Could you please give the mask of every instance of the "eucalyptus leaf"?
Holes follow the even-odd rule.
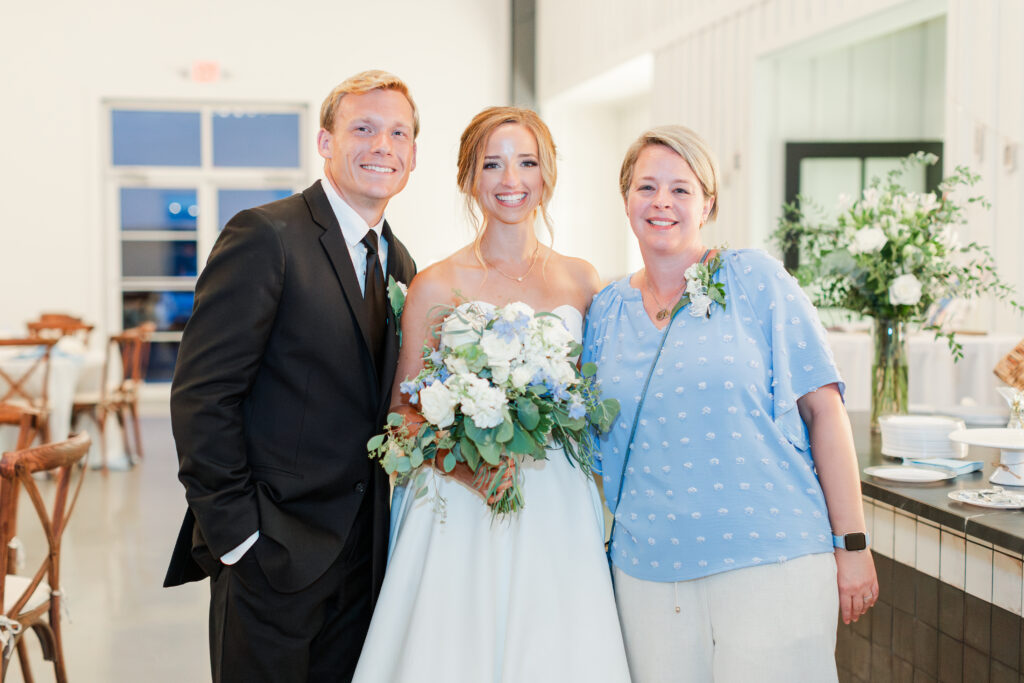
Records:
[[[480,455],[484,461],[491,465],[495,465],[499,464],[502,447],[493,441],[484,444],[476,443]]]
[[[517,415],[520,423],[525,429],[531,431],[536,428],[540,420],[540,413],[538,408],[533,401],[524,397],[520,397],[516,402]]]
[[[397,427],[402,425],[404,421],[403,415],[393,412],[387,416],[387,424],[393,427]]]
[[[580,370],[582,376],[586,378],[591,377],[595,375],[598,369],[596,364],[592,362],[588,362],[583,364]]]
[[[454,468],[456,464],[456,459],[455,455],[451,451],[445,455],[443,466],[446,473],[450,473]]]
[[[514,435],[514,430],[513,423],[510,417],[506,415],[504,422],[496,428],[495,439],[498,443],[506,443],[512,439]]]
[[[367,442],[367,447],[368,451],[373,451],[379,448],[383,443],[385,438],[385,434],[378,434],[373,437]]]
[[[513,438],[505,446],[507,452],[528,455],[535,453],[537,444],[527,431],[517,424],[515,426]]]

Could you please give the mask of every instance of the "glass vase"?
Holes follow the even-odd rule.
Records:
[[[906,323],[894,319],[876,318],[874,322],[874,356],[872,368],[871,428],[875,432],[879,431],[878,418],[883,415],[892,414],[906,414],[908,410],[908,358],[906,348]]]

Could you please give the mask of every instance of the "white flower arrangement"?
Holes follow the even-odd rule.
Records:
[[[796,274],[801,283],[810,289],[816,306],[845,309],[856,314],[899,322],[925,324],[933,303],[956,298],[970,299],[989,293],[1023,311],[1020,305],[1011,299],[1014,290],[999,279],[989,248],[974,242],[961,245],[955,229],[966,223],[965,205],[977,202],[988,208],[988,203],[980,195],[964,198],[963,188],[971,187],[981,178],[962,166],[939,184],[940,194],[909,192],[901,183],[903,174],[912,164],[935,164],[936,156],[920,152],[906,158],[901,168],[890,172],[885,180],[874,178],[857,202],[840,201],[840,211],[834,225],[815,225],[808,222],[798,208],[788,204],[773,237],[784,251],[798,245],[802,263]],[[946,337],[956,358],[962,354],[953,332],[925,326]]]
[[[591,428],[607,431],[619,411],[616,399],[601,400],[593,378],[597,368],[591,362],[578,369],[575,361],[582,349],[556,314],[535,312],[526,304],[515,302],[499,308],[474,303],[459,305],[444,318],[438,330],[439,348],[424,347],[424,368],[414,377],[401,383],[401,389],[418,408],[425,422],[415,436],[410,434],[400,413],[390,413],[384,433],[374,436],[367,444],[370,457],[379,460],[387,473],[397,475],[399,483],[407,482],[427,460],[447,473],[462,461],[475,473],[490,467],[498,471],[485,498],[491,498],[500,479],[510,470],[513,474],[512,486],[491,506],[496,513],[516,511],[524,505],[515,475],[514,456],[546,459],[549,441],[561,447],[568,458],[589,473],[595,448]]]

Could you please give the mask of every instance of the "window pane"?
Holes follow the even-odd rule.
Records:
[[[123,295],[123,325],[125,329],[135,327],[145,322],[156,322],[157,331],[182,331],[191,314],[194,300],[193,291],[125,292]]]
[[[865,159],[865,177],[869,183],[874,176],[885,182],[890,171],[900,169],[902,165],[902,158],[875,157]],[[900,179],[900,183],[909,191],[916,192],[924,192],[926,185],[926,167],[919,164],[914,164],[905,169]]]
[[[800,182],[799,193],[803,196],[812,199],[815,204],[823,210],[823,218],[828,222],[834,221],[837,212],[839,194],[847,194],[852,201],[861,195],[861,160],[857,158],[808,158],[800,161]]]
[[[130,277],[196,276],[197,272],[197,262],[196,241],[143,241],[123,240],[122,245],[122,276]]]
[[[196,219],[198,215],[197,192],[192,189],[121,188],[121,212],[122,230],[196,230]]]
[[[284,167],[297,168],[299,164],[299,114],[215,114],[213,118],[213,153],[215,166],[257,167]]]
[[[174,367],[179,347],[179,342],[152,342],[150,346],[148,364],[145,370],[145,379],[149,382],[169,382],[173,377]]]
[[[289,189],[233,190],[225,190],[218,191],[218,225],[221,230],[231,218],[240,211],[288,197],[294,193]]]
[[[197,166],[201,164],[200,131],[200,112],[137,111],[127,110],[113,110],[112,115],[112,130],[113,164],[118,165]]]

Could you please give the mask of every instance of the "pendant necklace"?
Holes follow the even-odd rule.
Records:
[[[648,287],[648,291],[658,308],[654,318],[661,321],[669,317],[671,312],[669,307],[663,306],[654,292],[654,289],[647,275],[647,271],[645,268],[644,273],[644,280]],[[683,284],[677,291],[673,301],[677,302],[686,286],[686,281],[684,280]]]
[[[540,244],[538,240],[530,258],[530,263],[525,273],[520,276],[514,276],[504,272],[495,264],[491,262],[481,254],[486,265],[493,268],[501,275],[511,280],[519,283],[523,282],[533,269],[538,257]]]

